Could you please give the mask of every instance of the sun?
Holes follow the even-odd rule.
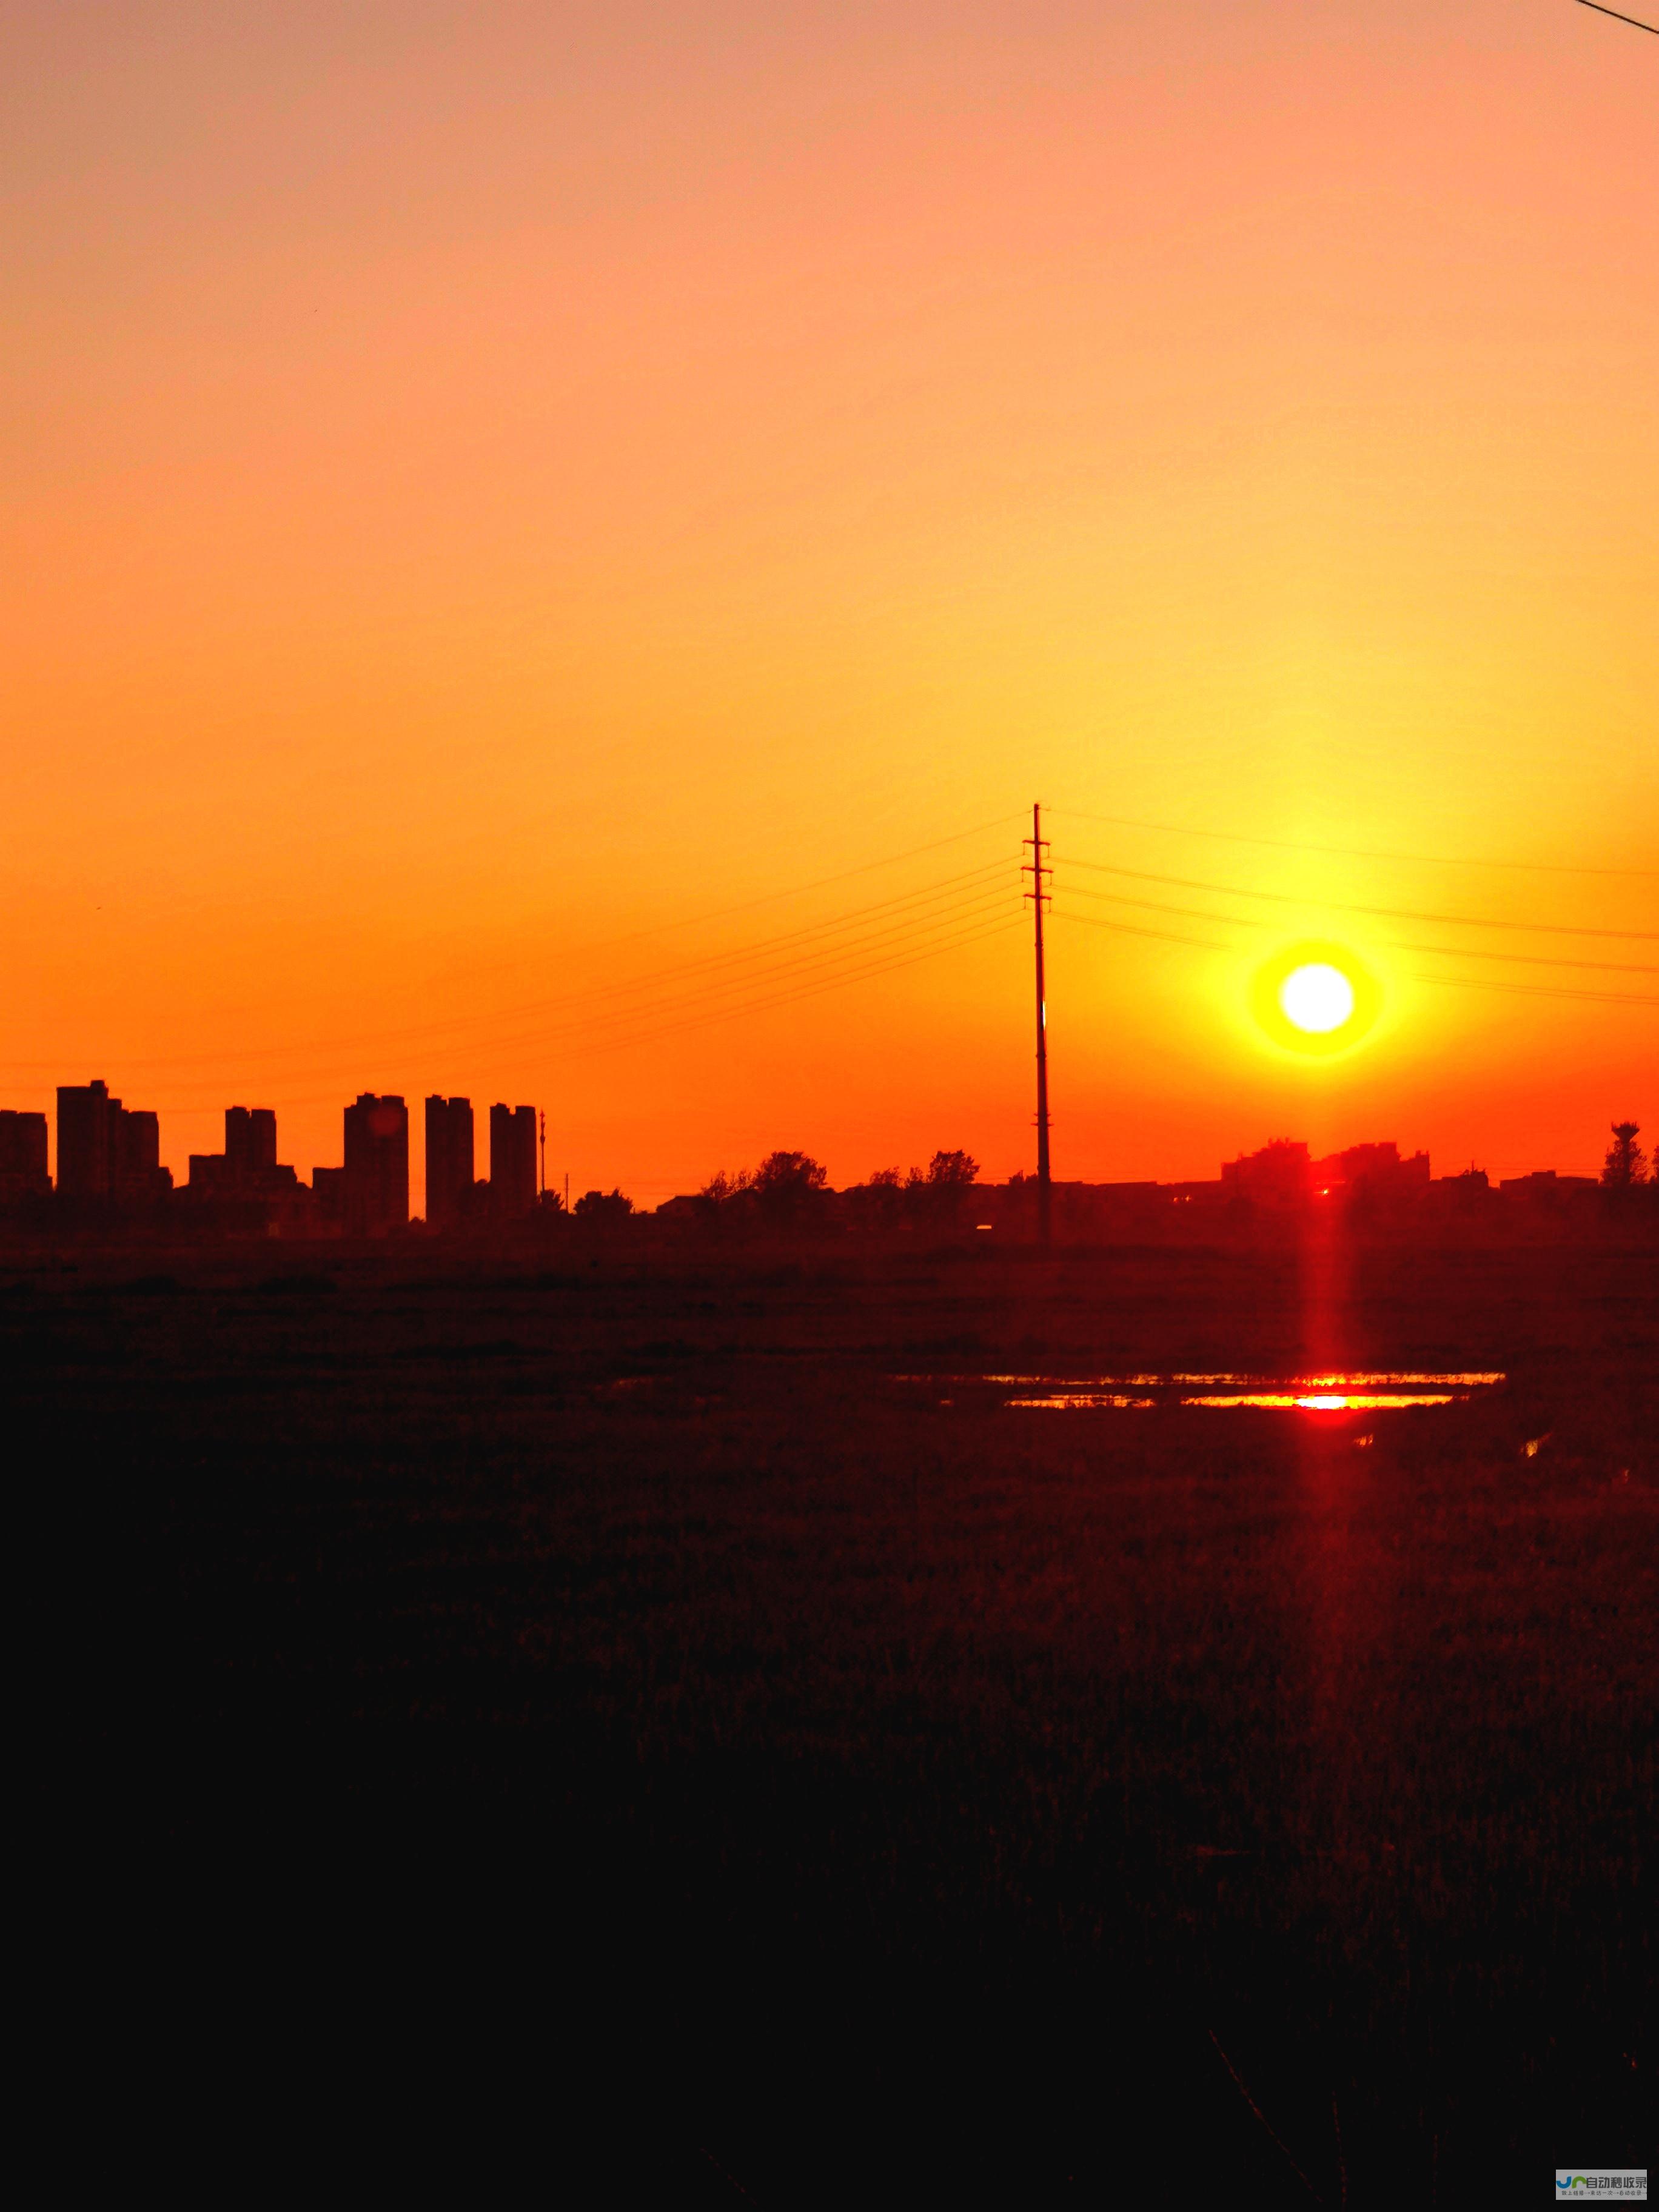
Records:
[[[1356,1003],[1352,984],[1341,969],[1328,962],[1315,962],[1296,967],[1282,980],[1277,995],[1281,1011],[1296,1029],[1309,1035],[1324,1036],[1340,1028],[1352,1018]]]
[[[1382,1012],[1382,991],[1366,964],[1344,945],[1306,942],[1283,949],[1257,970],[1249,987],[1249,1003],[1261,1029],[1274,1044],[1299,1054],[1330,1055],[1346,1052],[1365,1038]]]

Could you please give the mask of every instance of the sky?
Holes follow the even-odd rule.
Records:
[[[1041,800],[1055,872],[1048,939],[1056,1176],[1193,1177],[1275,1136],[1428,1148],[1439,1170],[1595,1170],[1612,1119],[1659,1113],[1659,42],[1565,0],[1162,0],[513,4],[10,4],[0,12],[4,549],[0,1105],[50,1109],[55,1084],[93,1078],[161,1115],[165,1161],[220,1147],[226,1103],[270,1104],[300,1174],[341,1159],[341,1106],[363,1088],[407,1097],[435,1091],[544,1109],[550,1176],[657,1200],[782,1146],[811,1151],[838,1185],[961,1145],[994,1176],[1032,1166],[1032,969],[1020,842]],[[1328,1057],[1287,1048],[1249,1011],[1262,967],[1300,943],[1334,945],[1376,981],[1381,1011],[1362,1041]]]

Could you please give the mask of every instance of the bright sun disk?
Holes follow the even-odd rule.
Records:
[[[1326,962],[1299,965],[1285,976],[1278,992],[1279,1007],[1287,1019],[1299,1030],[1311,1035],[1326,1035],[1341,1027],[1354,1013],[1355,993],[1349,978],[1339,969]]]

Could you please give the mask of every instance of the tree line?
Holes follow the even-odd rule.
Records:
[[[799,1227],[833,1197],[856,1219],[875,1228],[914,1224],[949,1229],[959,1221],[968,1194],[978,1181],[980,1165],[965,1149],[940,1149],[923,1165],[882,1167],[842,1193],[830,1192],[827,1168],[806,1152],[782,1149],[768,1153],[754,1168],[715,1172],[696,1194],[696,1202],[707,1215],[732,1226]],[[1639,1139],[1640,1124],[1626,1120],[1613,1126],[1600,1182],[1609,1191],[1659,1190],[1659,1183]],[[620,1220],[635,1211],[632,1201],[618,1189],[587,1191],[574,1202],[571,1212],[594,1224]],[[544,1210],[562,1212],[564,1208],[557,1193],[548,1192],[540,1200]]]
[[[979,1174],[979,1164],[964,1149],[939,1149],[925,1167],[913,1166],[906,1172],[896,1166],[876,1170],[866,1181],[836,1195],[853,1215],[880,1226],[909,1221],[946,1226],[955,1222]],[[826,1167],[805,1152],[781,1150],[769,1154],[754,1169],[718,1172],[698,1191],[697,1199],[711,1215],[752,1219],[780,1226],[799,1223],[818,1209],[830,1194]]]

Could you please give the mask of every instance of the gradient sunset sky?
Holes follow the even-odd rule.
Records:
[[[55,1084],[104,1076],[129,1104],[159,1107],[167,1164],[219,1146],[225,1103],[275,1104],[286,1161],[338,1162],[341,1104],[361,1088],[532,1101],[548,1112],[550,1172],[654,1201],[780,1145],[811,1150],[839,1183],[963,1144],[996,1176],[1032,1164],[1030,967],[1018,867],[1033,798],[1053,809],[1052,1020],[1057,1176],[1190,1176],[1276,1135],[1429,1147],[1437,1170],[1594,1169],[1615,1115],[1659,1124],[1659,42],[1564,0],[789,4],[15,4],[0,30],[7,527],[0,1105],[49,1109]],[[1297,940],[1345,945],[1382,983],[1383,1012],[1363,1045],[1324,1061],[1283,1049],[1249,1012],[1255,969]]]

